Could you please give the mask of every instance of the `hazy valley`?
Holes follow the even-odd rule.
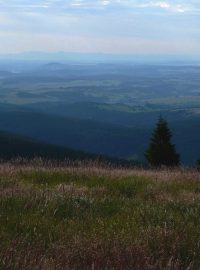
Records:
[[[200,116],[200,67],[197,62],[178,63],[168,62],[160,63],[134,63],[124,62],[110,63],[60,62],[14,61],[10,62],[3,60],[0,64],[0,96],[1,100],[0,107],[0,130],[28,136],[45,142],[91,153],[100,154],[126,159],[135,159],[144,162],[143,155],[148,143],[153,128],[160,114],[166,118],[173,132],[173,139],[178,151],[181,155],[183,164],[188,165],[194,165],[199,156],[200,142],[198,137]]]

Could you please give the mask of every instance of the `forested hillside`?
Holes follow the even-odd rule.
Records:
[[[0,131],[0,160],[8,160],[18,158],[24,158],[28,159],[39,158],[49,159],[62,160],[66,159],[75,160],[85,160],[93,158],[95,159],[95,156],[79,151],[77,151],[67,148],[52,145],[26,137],[18,135],[11,133]]]
[[[82,64],[62,62],[43,63],[37,62],[15,62],[5,64],[0,62],[1,69],[6,68],[5,72],[1,71],[0,82],[0,130],[11,132],[41,140],[45,142],[96,154],[101,154],[126,159],[144,161],[144,153],[148,145],[152,129],[161,114],[168,122],[173,134],[173,140],[181,157],[182,165],[194,165],[199,157],[200,141],[198,137],[200,126],[200,86],[199,79],[200,69],[197,64],[154,64],[113,63],[109,64],[89,63]]]

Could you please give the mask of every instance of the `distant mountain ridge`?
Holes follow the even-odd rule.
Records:
[[[64,64],[57,62],[53,62],[46,64],[40,67],[41,70],[56,71],[62,70],[66,68],[67,66]]]
[[[63,52],[65,51],[57,52],[48,52],[34,51],[32,52],[11,53],[9,54],[0,54],[0,60],[13,60],[36,61],[59,61],[86,62],[84,63],[93,62],[122,62],[120,61],[130,62],[134,61],[139,63],[144,62],[156,62],[160,63],[165,62],[174,62],[178,63],[191,62],[200,62],[200,55],[168,55],[142,54],[138,55],[130,54],[118,54],[98,53],[94,53],[72,52]]]

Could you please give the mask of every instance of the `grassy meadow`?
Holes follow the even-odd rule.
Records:
[[[97,269],[188,269],[200,269],[200,172],[193,170],[182,169],[157,171],[151,170],[114,168],[89,163],[71,164],[56,164],[49,162],[34,161],[29,163],[5,163],[0,165],[0,269],[24,270]]]

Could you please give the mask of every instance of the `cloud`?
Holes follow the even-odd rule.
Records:
[[[189,5],[183,4],[177,4],[164,1],[151,1],[143,4],[140,4],[139,7],[144,8],[158,8],[163,9],[167,11],[182,13],[187,12],[192,12],[190,11],[195,10],[195,8]]]
[[[124,9],[128,8],[137,9],[144,8],[148,9],[152,11],[154,8],[155,12],[158,9],[164,10],[170,12],[181,12],[179,13],[188,12],[194,12],[200,10],[200,5],[199,1],[191,0],[188,5],[188,1],[180,0],[168,0],[170,1],[159,0],[161,1],[155,0],[150,1],[146,0],[33,0],[35,1],[27,0],[0,0],[0,8],[1,12],[4,11],[12,10],[16,9],[16,11],[20,11],[24,10],[29,11],[36,10],[41,11],[45,9],[54,10],[67,11],[75,9],[75,10],[79,9],[98,10],[103,10],[107,9],[114,10],[122,8]]]
[[[200,44],[200,22],[199,18],[200,0],[158,0],[33,0],[0,0],[0,39],[1,37],[0,51],[41,50],[64,50],[114,52],[150,52],[154,51],[171,52],[184,51],[193,52],[199,50],[196,44]]]

